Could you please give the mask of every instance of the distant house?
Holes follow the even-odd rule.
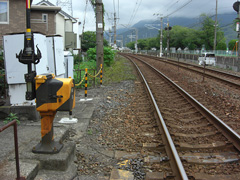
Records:
[[[32,32],[40,32],[44,34],[49,35],[57,34],[62,36],[64,40],[64,49],[72,49],[77,48],[77,35],[73,31],[73,24],[78,22],[76,19],[61,10],[61,7],[58,7],[48,1],[44,0],[36,4],[31,6],[31,26]],[[16,33],[25,32],[26,28],[26,0],[0,0],[0,46],[2,46],[3,35],[11,33]]]
[[[77,33],[76,35],[73,31],[73,25],[76,23],[78,23],[78,20],[74,18],[65,12],[61,10],[56,14],[55,19],[55,21],[53,21],[49,19],[50,22],[55,25],[55,33],[52,34],[57,34],[62,36],[64,39],[65,49],[73,49],[77,48]],[[56,7],[55,5],[50,2],[46,0],[42,0],[42,1],[32,6],[32,10],[37,11],[38,11],[38,16],[44,16],[44,7],[47,8],[52,8]],[[40,6],[42,9],[42,11],[40,10],[39,9]]]
[[[24,32],[26,28],[26,1],[22,0],[0,0],[0,42],[0,46],[4,45],[3,44],[3,35],[9,33],[20,32]]]

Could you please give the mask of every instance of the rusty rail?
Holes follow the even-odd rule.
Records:
[[[16,180],[26,180],[26,178],[24,177],[20,177],[20,173],[19,160],[18,144],[17,128],[17,122],[18,121],[14,120],[10,122],[6,125],[1,128],[0,127],[0,132],[1,132],[13,125],[14,127],[14,139],[15,151],[16,167],[17,176]]]

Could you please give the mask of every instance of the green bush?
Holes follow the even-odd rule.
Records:
[[[79,54],[76,54],[78,55],[73,54],[74,60],[74,64],[78,64],[78,63],[82,62],[82,56],[81,58]]]
[[[104,47],[104,64],[109,67],[114,61],[114,59],[116,52],[110,48],[108,47]],[[92,60],[96,61],[96,48],[90,48],[87,52],[87,56],[88,60]]]
[[[89,73],[93,74],[94,73],[90,70],[88,69],[96,69],[96,61],[92,60],[91,61],[87,61],[79,63],[74,65],[74,70],[75,68],[74,75],[75,83],[79,83],[82,79],[84,77],[85,71],[84,72],[85,68],[87,68]],[[91,84],[93,83],[91,77],[89,80],[90,85],[89,83],[89,86],[93,85]],[[80,73],[79,70],[83,70],[81,71],[81,75],[78,73]],[[84,83],[80,86],[83,87],[84,87]]]

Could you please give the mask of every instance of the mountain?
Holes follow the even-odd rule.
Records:
[[[237,18],[237,15],[234,11],[233,13],[227,14],[218,14],[218,19],[219,25],[222,31],[223,31],[226,38],[226,42],[228,43],[231,39],[237,39],[237,34],[234,30],[233,20]],[[156,37],[159,33],[160,32],[156,29],[150,29],[146,27],[147,25],[150,26],[150,25],[155,27],[156,28],[160,29],[160,20],[142,20],[132,26],[131,28],[137,28],[138,30],[138,39],[142,39]],[[200,18],[195,18],[175,17],[171,17],[173,18],[169,18],[169,22],[170,26],[176,26],[176,25],[197,29],[200,27]],[[121,36],[117,36],[117,40],[121,40],[123,35],[124,46],[127,42],[131,42],[131,35],[135,35],[135,29],[121,28],[122,29],[117,29],[117,35]],[[167,27],[166,26],[167,21],[168,20],[164,19],[164,23],[163,28]],[[214,20],[215,20],[215,15],[214,15],[210,17]],[[133,38],[132,41],[135,41],[135,38]],[[105,38],[108,39],[108,37]]]

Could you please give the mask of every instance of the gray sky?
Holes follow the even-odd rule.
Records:
[[[152,15],[155,13],[166,15],[173,14],[169,17],[186,17],[197,18],[200,14],[205,13],[210,15],[215,14],[216,0],[155,0],[102,0],[104,4],[105,10],[105,30],[108,30],[113,24],[113,17],[114,9],[119,19],[118,22],[118,28],[124,27],[121,24],[127,25],[128,23],[130,26],[141,20],[152,19],[157,19],[157,17]],[[78,18],[83,25],[84,18],[84,14],[86,5],[86,0],[72,0],[73,12],[73,17]],[[90,30],[95,31],[95,17],[93,9],[89,2],[88,3],[86,10],[85,28],[84,31]],[[234,2],[238,0],[218,0],[218,13],[228,13],[235,12],[232,7]],[[48,0],[54,4],[56,4],[57,0]],[[33,4],[35,4],[41,0],[33,0]],[[80,31],[82,31],[82,24],[80,27]],[[191,2],[188,4],[186,3]]]

